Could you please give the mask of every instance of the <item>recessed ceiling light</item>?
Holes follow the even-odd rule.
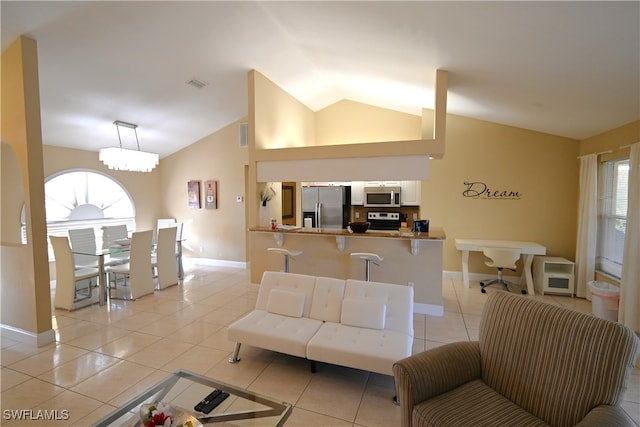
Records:
[[[201,80],[195,79],[191,79],[185,83],[187,84],[194,87],[198,89],[201,89],[208,85],[208,83]]]

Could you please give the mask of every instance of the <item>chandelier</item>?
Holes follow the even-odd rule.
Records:
[[[136,129],[137,125],[117,120],[112,123],[116,125],[119,141],[119,147],[111,147],[99,149],[99,160],[103,162],[109,169],[116,170],[139,172],[151,172],[159,162],[159,154],[141,151],[140,148]],[[119,128],[120,126],[132,129],[134,130],[137,146],[137,150],[133,150],[122,148],[122,142]]]

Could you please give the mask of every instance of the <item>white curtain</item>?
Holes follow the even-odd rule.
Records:
[[[628,183],[628,198],[627,221],[625,234],[619,314],[619,321],[640,333],[640,142],[631,145],[630,164]]]
[[[578,232],[577,237],[576,260],[576,296],[585,298],[592,299],[586,283],[594,279],[597,238],[597,154],[590,154],[580,157],[579,203]]]

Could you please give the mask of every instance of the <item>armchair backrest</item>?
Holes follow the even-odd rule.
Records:
[[[500,291],[490,294],[481,318],[479,338],[483,380],[498,392],[537,417],[554,426],[576,425],[593,407],[600,405],[617,405],[622,398],[630,372],[638,355],[639,341],[634,332],[626,326],[572,310],[535,300],[530,296],[522,296]]]

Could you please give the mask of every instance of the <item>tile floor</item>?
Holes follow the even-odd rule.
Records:
[[[184,283],[132,302],[117,301],[107,307],[91,306],[72,312],[56,310],[53,319],[57,342],[38,348],[25,345],[10,339],[2,339],[0,372],[2,425],[25,426],[29,423],[5,420],[5,409],[69,410],[70,420],[57,422],[32,421],[31,426],[64,425],[85,426],[101,418],[132,397],[179,368],[184,368],[291,403],[295,406],[286,426],[399,426],[399,408],[391,403],[394,390],[392,377],[346,368],[319,364],[317,373],[311,375],[307,361],[246,346],[241,350],[242,361],[234,366],[226,361],[234,345],[226,340],[226,325],[253,308],[258,286],[250,284],[248,270],[187,264],[187,274]],[[477,282],[465,290],[460,280],[445,279],[443,286],[445,313],[443,317],[415,315],[414,353],[449,342],[477,339],[479,319],[486,296],[480,293]],[[635,368],[623,404],[624,409],[640,424],[640,370]],[[590,302],[581,299],[557,296],[534,296],[550,302],[591,313]]]

